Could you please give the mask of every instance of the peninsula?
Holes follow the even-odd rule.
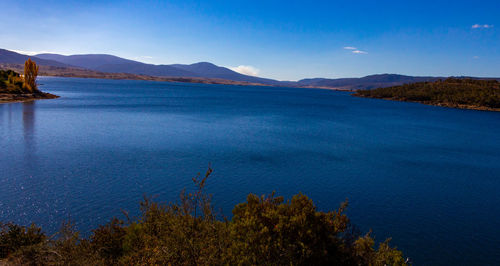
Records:
[[[40,91],[37,86],[36,80],[39,68],[35,63],[29,59],[25,62],[24,69],[24,75],[22,76],[18,73],[12,70],[0,70],[0,103],[21,102],[30,101],[40,99],[51,99],[58,98],[58,96]]]
[[[393,100],[399,101],[416,102],[431,105],[455,108],[491,111],[500,111],[500,82],[492,79],[449,78],[444,80],[440,80],[433,82],[420,82],[370,90],[358,90],[353,96]]]

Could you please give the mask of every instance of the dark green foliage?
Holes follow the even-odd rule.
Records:
[[[285,202],[283,198],[272,195],[268,197],[258,197],[252,194],[247,197],[247,202],[237,205],[233,211],[234,216],[231,225],[231,236],[233,241],[231,250],[232,254],[231,258],[235,259],[234,263],[242,264],[279,265],[291,265],[295,264],[302,265],[336,264],[338,265],[355,264],[354,257],[349,254],[349,244],[341,237],[350,224],[347,217],[342,213],[347,204],[343,204],[338,211],[326,213],[317,211],[312,201],[302,194],[294,196],[291,201]]]
[[[17,77],[19,77],[21,76],[17,73],[11,70],[0,70],[0,80],[5,80],[3,81],[9,80],[7,79],[11,76]]]
[[[32,224],[31,226],[25,227],[17,225],[10,223],[6,224],[0,224],[0,259],[5,258],[16,251],[22,247],[26,247],[36,245],[43,243],[46,239],[45,235],[40,228]]]
[[[30,75],[26,76],[25,74],[24,78],[18,73],[11,70],[0,70],[0,93],[19,94],[40,93],[36,85],[36,78],[38,74],[38,67],[35,63],[30,60],[26,61],[25,73],[26,72]]]
[[[21,78],[19,74],[11,70],[0,70],[0,93],[13,93],[17,94],[26,93],[30,92],[24,87],[24,82],[22,78]]]
[[[368,234],[361,237],[353,233],[348,217],[343,213],[348,203],[343,203],[338,210],[330,212],[319,212],[311,200],[301,193],[288,200],[272,195],[259,197],[250,193],[246,202],[234,207],[232,220],[222,219],[216,214],[211,203],[211,197],[203,191],[207,179],[213,170],[209,169],[203,178],[193,178],[197,189],[193,192],[182,192],[178,203],[161,204],[146,198],[141,204],[141,215],[135,220],[122,221],[115,218],[105,225],[93,230],[89,239],[81,239],[70,223],[65,223],[56,238],[50,240],[35,226],[26,228],[10,224],[3,227],[0,236],[0,263],[16,264],[99,265],[405,265],[401,252],[388,246],[388,240],[380,244],[377,250],[374,246],[376,241]]]
[[[194,192],[188,193],[183,191],[180,196],[180,203],[164,205],[154,202],[147,198],[141,203],[141,218],[137,221],[132,223],[127,229],[124,245],[124,249],[127,253],[122,260],[122,264],[151,264],[164,265],[168,264],[179,265],[195,265],[199,264],[217,265],[225,261],[225,253],[229,246],[229,223],[218,219],[211,204],[210,197],[203,192],[204,184],[212,171],[210,168],[202,179],[194,178],[193,180],[197,188]]]
[[[493,80],[459,79],[460,78],[449,78],[443,81],[441,80],[434,82],[423,82],[403,85],[399,86],[359,91],[354,95],[366,97],[381,98],[405,101],[423,102],[423,103],[456,107],[466,106],[473,107],[500,108],[500,82]]]
[[[97,251],[98,255],[110,264],[115,264],[120,257],[124,254],[123,247],[123,243],[127,232],[123,225],[123,222],[115,218],[107,224],[103,226],[99,226],[97,229],[93,230],[93,234],[90,238],[90,246],[93,250]]]

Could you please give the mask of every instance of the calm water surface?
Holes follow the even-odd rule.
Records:
[[[23,224],[38,223],[50,232],[56,231],[63,220],[70,218],[85,232],[115,216],[121,217],[121,209],[136,213],[143,194],[156,195],[161,202],[175,200],[182,188],[191,186],[191,177],[205,170],[210,162],[215,170],[208,187],[217,205],[229,216],[233,205],[243,201],[248,193],[266,194],[274,191],[287,197],[302,192],[310,196],[322,211],[337,208],[340,202],[349,197],[348,215],[364,232],[372,228],[377,241],[392,236],[392,243],[404,251],[418,265],[441,264],[463,264],[500,265],[500,113],[450,109],[423,105],[352,97],[347,93],[323,90],[186,84],[155,82],[52,78],[41,78],[42,89],[60,95],[61,99],[0,105],[0,221],[12,221]]]

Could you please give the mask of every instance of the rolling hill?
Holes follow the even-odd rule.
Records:
[[[331,88],[343,89],[348,90],[371,89],[383,87],[388,87],[418,82],[433,81],[440,79],[440,77],[419,77],[409,76],[394,74],[380,74],[376,75],[372,75],[360,78],[351,78],[329,79],[322,78],[308,79],[304,79],[297,82],[299,86],[306,87]]]
[[[67,67],[71,67],[71,66],[59,61],[54,61],[54,60],[38,58],[31,56],[21,54],[7,50],[3,49],[0,49],[0,63],[22,64],[29,58],[30,58],[34,59],[37,63],[37,64],[46,66]]]
[[[109,55],[101,54],[73,55],[67,56],[55,54],[38,54],[35,57],[47,60],[52,60],[64,63],[70,65],[97,71],[109,73],[127,73],[131,74],[155,76],[166,77],[191,77],[214,78],[265,84],[279,84],[279,81],[250,76],[241,74],[224,67],[217,66],[211,63],[203,62],[187,65],[182,64],[166,65],[160,65],[148,64],[140,62]]]
[[[353,91],[358,90],[389,87],[418,82],[431,82],[445,78],[441,77],[420,77],[392,74],[380,74],[357,78],[344,78],[334,79],[320,78],[304,79],[297,81],[282,81],[240,74],[228,68],[219,66],[208,62],[202,62],[191,64],[182,64],[160,65],[148,64],[111,55],[103,54],[62,55],[56,54],[38,54],[34,56],[25,55],[3,49],[0,49],[0,62],[3,66],[16,65],[17,70],[29,57],[43,67],[46,73],[55,76],[92,77],[108,78],[111,76],[116,78],[124,77],[153,80],[163,80],[167,78],[181,78],[195,82],[210,78],[212,82],[224,82],[221,84],[256,84],[276,86],[319,88]]]

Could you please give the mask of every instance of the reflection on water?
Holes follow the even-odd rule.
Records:
[[[33,141],[34,129],[35,109],[35,102],[33,101],[29,101],[31,102],[26,102],[22,104],[23,106],[23,120],[24,136],[26,141]]]
[[[22,103],[23,113],[22,111],[23,128],[23,132],[25,151],[25,162],[31,162],[27,165],[34,166],[36,150],[36,146],[34,134],[35,134],[35,108],[36,104],[35,101],[30,101]]]
[[[2,127],[6,127],[7,126],[10,128],[12,124],[12,116],[13,110],[12,112],[13,105],[11,104],[0,104],[0,124]]]
[[[500,257],[494,257],[500,246],[500,122],[500,113],[458,110],[408,103],[356,98],[346,93],[323,90],[207,85],[181,85],[158,82],[54,78],[43,78],[44,90],[60,95],[61,99],[0,105],[0,221],[12,221],[25,225],[35,222],[49,233],[56,232],[69,215],[83,234],[116,216],[120,218],[123,209],[134,215],[138,213],[138,203],[144,195],[158,195],[158,201],[176,201],[180,190],[192,187],[191,177],[212,162],[215,171],[206,191],[214,195],[214,204],[228,217],[234,205],[245,200],[248,193],[265,194],[275,191],[286,198],[301,191],[311,197],[321,210],[333,210],[347,197],[350,201],[348,212],[353,222],[366,232],[371,228],[379,241],[392,236],[393,242],[419,265],[500,265]]]

